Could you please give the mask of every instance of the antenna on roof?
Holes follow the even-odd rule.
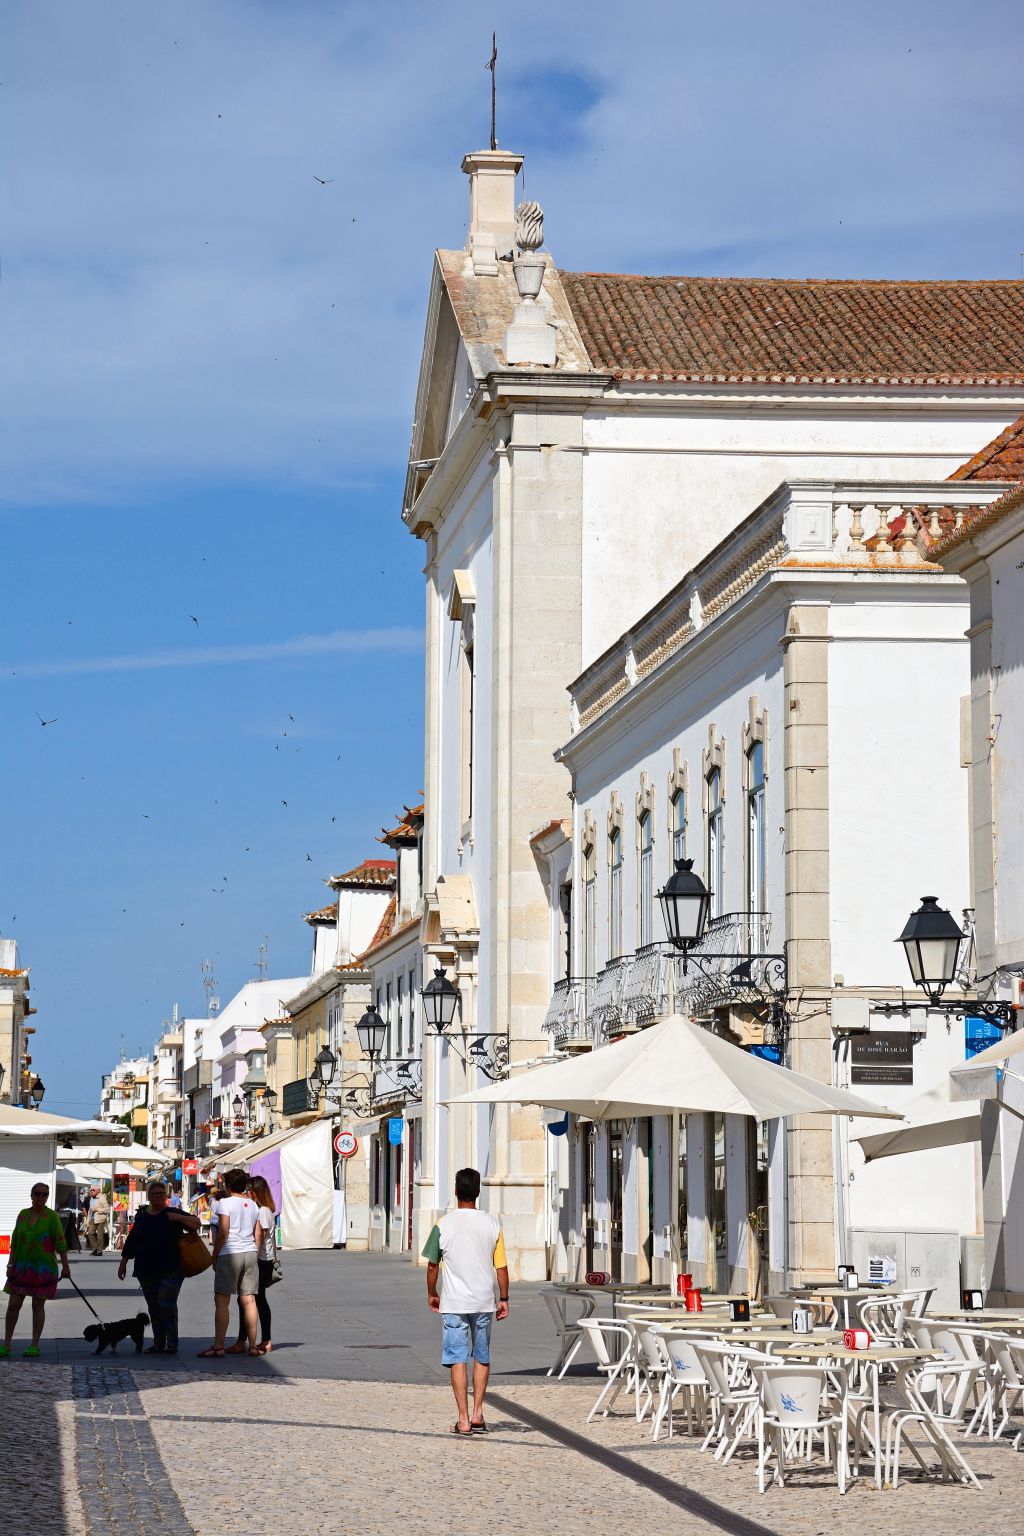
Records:
[[[207,1012],[209,1017],[215,1017],[219,1011],[219,998],[213,995],[217,984],[213,973],[214,969],[212,960],[206,959],[201,964],[203,975],[203,985],[207,995]]]
[[[266,979],[266,975],[268,968],[268,962],[269,936],[265,934],[262,942],[258,948],[258,958],[256,964],[256,968],[261,981]]]
[[[490,147],[492,151],[497,149],[496,130],[496,82],[495,78],[496,64],[498,53],[496,45],[496,33],[492,33],[492,53],[484,67],[491,72],[491,113],[490,136]]]
[[[126,1055],[125,1038],[123,1033],[120,1038],[119,1049],[120,1053],[119,1056],[119,1061],[123,1063],[126,1059]]]

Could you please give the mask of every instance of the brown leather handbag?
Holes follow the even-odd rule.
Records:
[[[186,1278],[200,1274],[213,1265],[212,1253],[198,1233],[194,1231],[185,1231],[179,1241],[179,1256],[181,1268]]]

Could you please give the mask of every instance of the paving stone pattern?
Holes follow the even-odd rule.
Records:
[[[983,1484],[980,1490],[910,1478],[893,1494],[862,1478],[841,1501],[829,1470],[818,1462],[794,1473],[787,1488],[757,1495],[754,1459],[744,1452],[723,1468],[682,1433],[655,1445],[627,1408],[587,1427],[583,1421],[600,1385],[590,1370],[556,1382],[543,1375],[553,1353],[549,1319],[533,1287],[516,1287],[511,1321],[497,1330],[487,1437],[453,1438],[454,1405],[438,1359],[438,1321],[426,1311],[422,1275],[390,1257],[328,1254],[288,1255],[287,1285],[274,1289],[275,1349],[269,1358],[201,1361],[194,1357],[209,1337],[210,1288],[193,1281],[185,1291],[182,1355],[92,1357],[81,1338],[85,1307],[72,1294],[51,1305],[43,1361],[0,1361],[0,1536],[395,1536],[434,1536],[493,1529],[505,1536],[593,1536],[593,1532],[814,1536],[841,1530],[845,1536],[959,1536],[1018,1531],[1024,1499],[1024,1454],[974,1438],[963,1448]],[[130,1288],[119,1286],[108,1265],[98,1259],[88,1271],[89,1292],[106,1316],[125,1310]]]

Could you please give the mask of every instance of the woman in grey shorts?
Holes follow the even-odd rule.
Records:
[[[215,1338],[213,1344],[200,1354],[200,1358],[224,1358],[231,1297],[237,1295],[246,1328],[248,1355],[260,1355],[256,1340],[257,1322],[256,1295],[259,1285],[256,1233],[259,1209],[255,1202],[246,1196],[248,1177],[244,1169],[230,1169],[226,1176],[227,1197],[219,1202],[214,1247]]]

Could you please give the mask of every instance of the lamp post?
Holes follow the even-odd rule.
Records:
[[[507,1030],[494,1032],[475,1031],[470,1034],[462,1027],[464,1051],[460,1051],[446,1034],[461,1009],[461,1000],[458,988],[449,980],[443,967],[438,965],[434,977],[420,990],[425,1023],[438,1037],[449,1038],[449,1043],[467,1066],[471,1060],[490,1081],[497,1081],[507,1076],[509,1057],[509,1036]]]
[[[438,1034],[443,1035],[453,1022],[460,1005],[460,995],[458,990],[448,978],[443,967],[438,966],[434,976],[422,989],[421,994],[426,1024]]]
[[[381,1056],[387,1032],[387,1024],[378,1011],[373,1002],[356,1023],[356,1032],[361,1051],[373,1063]]]
[[[676,859],[674,872],[658,894],[668,939],[673,947],[682,952],[684,959],[684,974],[689,950],[701,942],[706,928],[710,907],[711,895],[700,876],[693,872],[693,861],[689,859]]]
[[[262,1101],[265,1106],[266,1111],[265,1126],[266,1131],[269,1135],[273,1129],[273,1113],[276,1106],[277,1098],[276,1091],[270,1086],[266,1087],[262,1096]]]
[[[924,896],[918,909],[911,914],[900,936],[914,983],[923,989],[931,1002],[937,1004],[945,990],[955,979],[960,948],[963,937],[962,930],[948,910],[941,908],[935,896]]]
[[[40,1077],[36,1075],[31,1085],[30,1094],[35,1108],[39,1109],[41,1103],[45,1093],[45,1087]]]
[[[315,1058],[313,1077],[318,1081],[323,1088],[329,1088],[333,1082],[337,1066],[337,1057],[326,1043]]]

